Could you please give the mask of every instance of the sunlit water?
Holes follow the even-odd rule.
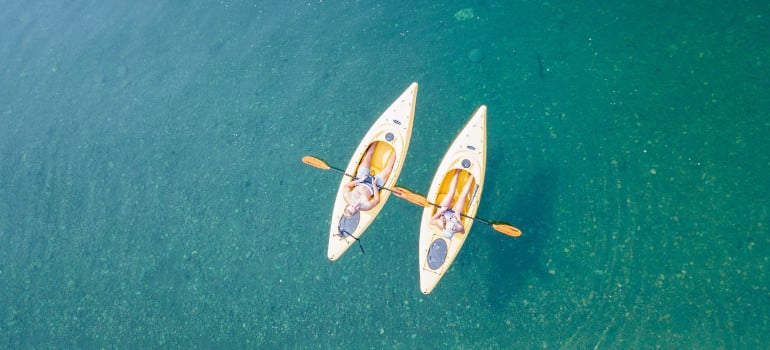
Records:
[[[466,348],[765,348],[770,311],[768,222],[770,106],[768,73],[770,8],[765,2],[723,3],[636,2],[594,5],[546,2],[474,1],[454,4],[359,1],[218,2],[210,3],[4,1],[0,15],[0,312],[0,348]],[[412,144],[399,184],[424,193],[446,147],[477,106],[489,106],[489,158],[480,217],[510,222],[524,230],[516,240],[480,224],[475,225],[462,252],[434,292],[426,297],[419,292],[416,256],[420,209],[393,197],[362,239],[365,254],[353,247],[336,263],[325,259],[329,217],[339,176],[301,164],[302,155],[315,155],[341,168],[372,122],[412,80],[420,83]]]

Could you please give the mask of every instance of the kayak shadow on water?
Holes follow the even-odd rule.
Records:
[[[513,238],[498,234],[496,239],[487,240],[490,245],[488,249],[489,269],[487,278],[489,285],[488,299],[491,306],[505,308],[510,301],[515,297],[520,289],[525,288],[529,279],[546,280],[550,277],[541,259],[544,247],[555,228],[555,203],[557,196],[558,169],[547,167],[538,170],[520,190],[509,203],[495,203],[502,207],[501,217],[505,217],[512,224],[522,230],[522,236]]]

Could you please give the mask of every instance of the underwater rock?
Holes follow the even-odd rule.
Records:
[[[458,11],[454,14],[454,18],[458,21],[462,21],[474,18],[475,16],[472,8],[466,8]]]
[[[470,50],[468,54],[468,59],[472,62],[478,63],[479,62],[483,60],[483,54],[481,50],[477,48],[473,48],[475,49]]]

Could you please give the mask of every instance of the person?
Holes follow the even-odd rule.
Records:
[[[371,167],[371,162],[376,146],[379,141],[374,141],[368,148],[361,163],[360,163],[354,180],[346,184],[342,195],[348,204],[345,208],[344,215],[348,217],[352,217],[360,211],[370,210],[378,204],[380,199],[379,190],[388,179],[394,166],[396,157],[395,152],[391,153],[387,163],[380,173],[374,176],[370,175]]]
[[[436,213],[431,219],[431,223],[442,230],[443,237],[451,239],[455,233],[464,233],[465,229],[462,223],[461,213],[463,212],[469,191],[473,182],[470,178],[467,180],[457,201],[450,209],[451,202],[457,187],[458,178],[461,171],[460,169],[456,169],[453,176],[448,193],[442,200]]]

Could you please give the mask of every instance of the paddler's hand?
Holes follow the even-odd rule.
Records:
[[[373,192],[373,199],[377,202],[379,202],[380,197],[380,193],[379,188],[375,188],[377,189]]]

